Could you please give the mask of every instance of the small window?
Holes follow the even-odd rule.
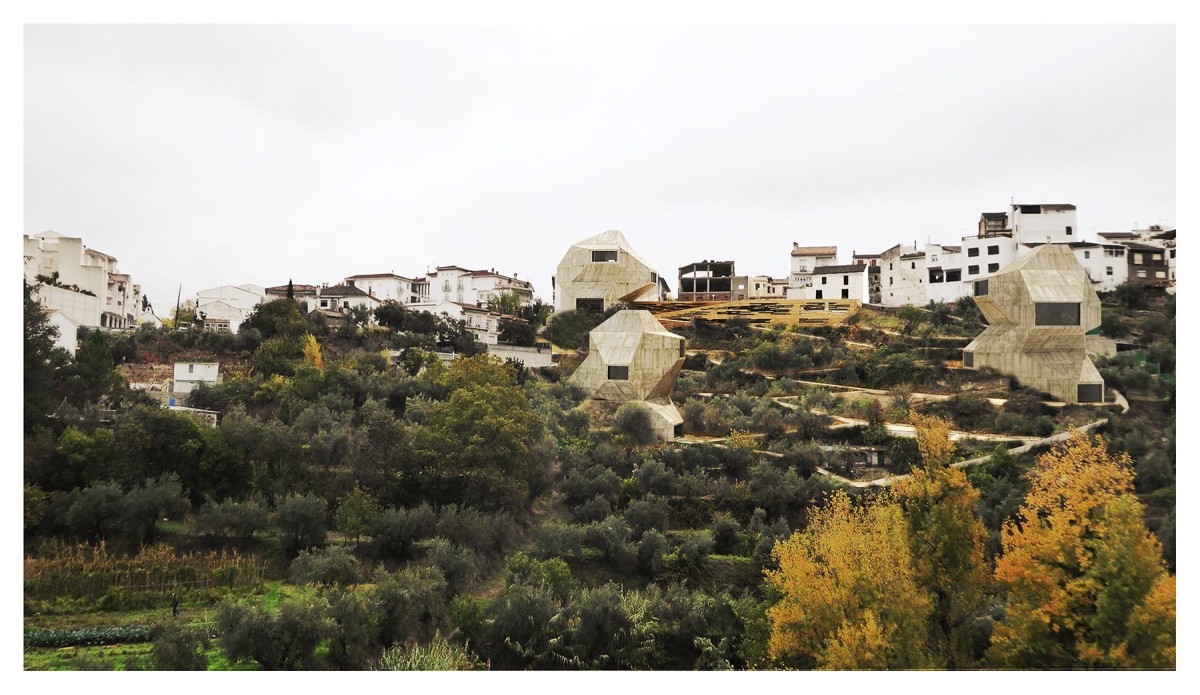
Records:
[[[998,245],[989,245],[987,249],[988,255],[998,255],[1000,250]]]
[[[849,290],[847,289],[842,289],[841,292],[841,298],[844,299],[848,299],[849,297]]]
[[[1155,277],[1160,279],[1166,277],[1165,271],[1156,271],[1155,273]]]
[[[961,281],[961,269],[954,269],[946,271],[946,278],[947,282],[957,282]]]
[[[328,308],[328,300],[326,299],[322,299],[321,302],[321,307],[324,308]]]
[[[974,275],[979,274],[979,265],[972,265],[968,267],[968,275]]]
[[[1114,270],[1112,266],[1107,266],[1106,269],[1106,274],[1107,276],[1111,276],[1114,274]]]
[[[915,269],[915,262],[913,262],[911,264],[911,268],[909,269]]]
[[[891,263],[889,263],[889,271],[892,271],[893,269],[893,264]]]
[[[1137,270],[1137,277],[1140,278],[1146,278],[1147,276],[1147,271],[1145,270]]]
[[[188,372],[190,373],[194,373],[194,366],[193,364],[189,364],[188,367]]]
[[[821,290],[816,290],[815,293],[815,298],[818,299],[823,299],[823,291]]]
[[[1103,402],[1103,384],[1079,384],[1077,387],[1077,400],[1082,403],[1096,403]]]
[[[608,380],[628,380],[629,376],[629,366],[616,366],[610,365],[608,368]]]
[[[1088,250],[1084,250],[1084,258],[1086,259],[1090,259],[1090,251]]]
[[[827,284],[827,276],[822,276],[821,279],[821,284]]]
[[[651,282],[653,283],[657,283],[658,281],[658,276],[656,272],[651,272]]]
[[[989,263],[988,266],[988,272],[991,273],[997,272],[999,269],[999,264],[995,263]]]
[[[1066,226],[1066,235],[1071,235],[1073,234],[1073,230],[1071,226]]]
[[[1161,253],[1154,253],[1151,257],[1153,261],[1162,261],[1163,257]]]
[[[591,251],[592,262],[616,262],[618,252],[615,250],[608,251],[598,250]]]
[[[977,257],[979,254],[979,248],[968,248],[968,257]]]
[[[974,292],[975,296],[984,296],[988,295],[989,289],[989,281],[987,279],[979,280],[974,282]]]
[[[1035,326],[1081,326],[1081,314],[1080,303],[1048,302],[1038,302],[1034,304],[1035,312]]]
[[[686,357],[686,345],[685,341],[681,340],[679,342],[679,357]]]
[[[1133,263],[1136,265],[1143,265],[1143,253],[1133,253]]]
[[[889,286],[892,286],[894,283],[894,277],[889,277]]]
[[[598,313],[603,313],[604,309],[604,300],[597,298],[576,298],[576,311],[586,311]]]
[[[963,351],[963,361],[964,367],[970,368],[974,368],[974,357],[973,352],[967,351]]]
[[[849,283],[849,276],[847,275],[848,276],[843,276],[843,280],[844,280],[843,284],[846,285],[850,284]]]
[[[684,431],[683,424],[682,423],[674,425],[673,433],[676,438],[684,436]]]

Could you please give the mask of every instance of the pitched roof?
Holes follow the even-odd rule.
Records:
[[[813,274],[857,273],[867,269],[868,265],[854,264],[852,265],[839,265],[819,266],[813,270]]]
[[[297,284],[293,283],[293,291],[296,293],[304,292],[305,293],[315,293],[317,288],[315,285],[301,284]],[[265,293],[286,293],[288,285],[283,285],[265,288]]]
[[[390,273],[364,274],[360,274],[348,276],[345,279],[347,280],[358,279],[389,278],[398,279],[408,281],[412,281],[412,278],[398,275],[388,272]]]
[[[353,286],[342,284],[320,289],[320,296],[373,296],[363,290]]]
[[[837,246],[794,246],[791,252],[791,256],[802,256],[837,255]]]

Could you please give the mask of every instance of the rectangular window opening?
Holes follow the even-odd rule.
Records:
[[[629,366],[622,366],[610,365],[608,368],[608,380],[628,380],[629,376]]]
[[[593,250],[591,253],[592,262],[616,262],[618,251],[614,250]]]
[[[974,292],[975,296],[984,296],[988,295],[989,289],[989,281],[987,279],[979,280],[974,282]]]
[[[1035,326],[1081,326],[1081,304],[1076,302],[1036,302],[1034,306],[1035,310]]]

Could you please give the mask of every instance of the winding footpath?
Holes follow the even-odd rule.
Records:
[[[1066,441],[1076,432],[1089,432],[1107,423],[1109,418],[1105,417],[1087,423],[1079,427],[1042,438],[988,433],[978,433],[951,431],[949,439],[955,441],[970,439],[981,441],[1023,441],[1024,443],[1007,451],[1015,456],[1037,449]],[[887,487],[912,476],[908,474],[886,477],[868,481],[854,481],[832,472],[822,467],[817,467],[816,472],[850,487],[858,488]],[[890,435],[915,438],[915,428],[911,425],[900,423],[884,423]],[[839,422],[829,429],[866,426],[867,420],[837,416],[814,410]],[[976,458],[952,463],[951,468],[965,468],[983,463],[991,459],[994,453]],[[723,442],[728,438],[718,438],[709,440],[698,441],[676,440],[680,444],[688,445],[703,444],[728,448]],[[1116,405],[1121,408],[1121,414],[1128,413],[1130,407],[1126,398],[1113,388]],[[771,399],[778,405],[795,410],[801,407],[787,401],[798,396],[782,396]],[[757,449],[756,453],[782,459],[783,454]],[[844,387],[884,395],[882,391],[852,387]],[[817,382],[799,382],[808,384],[828,387],[832,385]],[[711,397],[711,393],[696,394]]]

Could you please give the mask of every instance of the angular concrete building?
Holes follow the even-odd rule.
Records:
[[[590,332],[588,355],[568,381],[585,390],[591,398],[619,402],[644,401],[651,413],[654,428],[660,439],[669,441],[682,434],[682,417],[670,399],[685,357],[685,339],[668,331],[646,310],[625,310],[617,313]]]
[[[555,311],[587,309],[603,312],[618,301],[661,301],[669,290],[665,282],[649,263],[635,254],[621,231],[611,230],[573,244],[562,259],[553,278]]]
[[[1001,272],[974,281],[974,299],[988,323],[988,327],[964,349],[963,360],[967,368],[991,367],[1015,377],[1024,385],[1046,392],[1067,403],[1096,403],[1104,400],[1104,381],[1087,355],[1085,334],[1101,324],[1100,303],[1086,272],[1067,246],[1048,244],[1015,261]]]

